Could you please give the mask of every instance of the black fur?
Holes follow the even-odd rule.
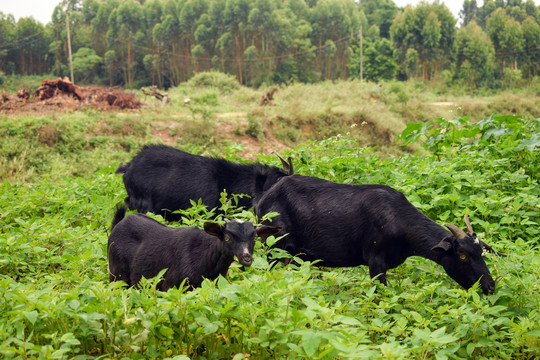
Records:
[[[123,173],[123,179],[127,193],[126,204],[130,209],[143,213],[150,212],[162,214],[167,220],[178,220],[181,216],[170,212],[179,209],[186,209],[191,206],[190,200],[198,201],[200,199],[209,208],[220,207],[220,193],[225,189],[229,195],[234,194],[245,194],[253,197],[254,174],[263,174],[274,182],[284,176],[288,175],[288,171],[255,163],[246,165],[234,163],[223,159],[210,158],[191,154],[165,145],[146,145],[127,165],[119,164],[116,173]],[[252,199],[246,197],[239,199],[239,206],[243,206],[248,208],[252,206]]]
[[[289,234],[275,245],[306,260],[322,260],[321,265],[333,267],[368,265],[371,275],[386,285],[386,272],[404,262],[407,257],[418,256],[430,259],[443,266],[448,274],[464,288],[469,288],[480,279],[480,286],[485,293],[493,293],[495,285],[482,255],[484,249],[493,250],[472,235],[458,240],[452,233],[428,218],[411,204],[401,192],[384,185],[356,185],[340,184],[313,177],[294,175],[282,179],[265,192],[259,183],[256,195],[255,212],[259,217],[271,211],[277,212],[281,215],[273,219],[272,224],[283,228],[282,233]],[[460,255],[466,255],[465,259],[460,259]]]
[[[224,225],[206,221],[204,231],[198,228],[170,228],[143,214],[132,214],[124,217],[126,210],[122,205],[117,210],[113,219],[112,228],[108,243],[108,257],[110,281],[124,281],[129,286],[136,286],[142,277],[149,278],[156,276],[162,269],[168,269],[164,275],[164,280],[157,286],[161,290],[166,290],[174,286],[178,287],[185,278],[191,287],[199,287],[204,278],[215,279],[221,274],[225,276],[235,255],[242,265],[250,266],[252,262],[252,254],[256,235],[270,235],[278,232],[280,228],[265,226],[254,227],[250,222],[229,221]]]

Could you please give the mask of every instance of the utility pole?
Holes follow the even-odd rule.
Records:
[[[360,42],[360,79],[362,83],[363,81],[363,31],[362,26],[361,24],[359,32]]]
[[[72,83],[75,83],[74,78],[73,72],[72,55],[71,45],[70,36],[70,29],[69,25],[68,12],[66,7],[66,20],[67,36],[68,50],[69,62],[71,79]]]

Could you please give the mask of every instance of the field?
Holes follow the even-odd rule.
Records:
[[[206,74],[168,92],[174,104],[161,107],[154,99],[139,97],[147,105],[138,111],[105,112],[91,109],[0,114],[0,292],[0,352],[2,358],[83,359],[138,359],[159,358],[182,359],[432,359],[532,359],[540,357],[540,195],[539,176],[540,123],[537,96],[530,94],[505,94],[474,98],[435,94],[417,84],[387,83],[378,94],[376,85],[353,82],[294,85],[278,89],[273,107],[256,106],[264,90],[243,88],[229,78]],[[258,161],[279,167],[279,160],[269,153],[275,149],[293,158],[296,173],[320,177],[343,183],[384,183],[402,191],[413,204],[438,223],[451,222],[464,229],[463,216],[468,215],[479,238],[508,257],[485,256],[486,262],[497,284],[495,295],[483,295],[477,286],[465,291],[438,265],[422,258],[410,258],[402,265],[388,272],[388,287],[372,282],[367,267],[328,269],[298,260],[296,265],[270,267],[267,247],[257,243],[254,265],[244,271],[234,262],[227,276],[190,292],[175,288],[165,293],[154,290],[158,279],[146,280],[140,289],[122,289],[121,284],[108,282],[106,247],[114,207],[126,197],[122,179],[113,173],[120,161],[127,161],[146,143],[164,142],[198,154],[221,156],[240,162]],[[201,225],[204,220],[216,218],[215,211],[196,204],[176,226]],[[232,218],[253,219],[252,211],[234,208],[234,197],[223,200],[223,210]]]

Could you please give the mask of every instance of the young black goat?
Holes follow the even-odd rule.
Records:
[[[269,212],[275,211],[281,214],[272,220],[272,224],[283,228],[282,233],[289,234],[275,245],[306,260],[322,260],[321,265],[331,267],[368,265],[371,277],[376,277],[386,285],[386,271],[402,264],[409,256],[420,256],[434,261],[443,266],[449,276],[465,288],[469,288],[479,280],[483,293],[493,293],[496,285],[482,256],[484,250],[495,252],[492,248],[478,240],[466,218],[469,234],[450,224],[446,224],[448,231],[431,220],[412,205],[401,192],[384,185],[354,185],[340,184],[313,177],[294,175],[282,179],[263,193],[264,178],[257,182],[254,211],[260,217]]]
[[[221,275],[225,276],[235,256],[242,265],[250,266],[252,262],[252,255],[256,236],[268,236],[278,232],[280,228],[262,225],[255,227],[251,222],[227,221],[224,226],[213,222],[204,222],[204,231],[198,228],[170,228],[143,214],[132,214],[125,217],[126,207],[121,205],[116,211],[112,224],[111,233],[108,240],[108,257],[110,281],[124,281],[129,286],[136,286],[142,277],[149,278],[156,276],[161,270],[166,269],[163,281],[158,285],[159,289],[165,291],[174,286],[178,287],[185,278],[191,287],[199,287],[204,278],[214,279]]]
[[[162,214],[167,220],[178,220],[182,216],[171,211],[190,208],[190,200],[200,200],[210,208],[219,207],[220,193],[225,189],[228,194],[244,194],[253,196],[254,173],[264,173],[267,179],[267,188],[282,177],[294,173],[290,157],[288,163],[281,157],[283,169],[257,164],[238,164],[222,159],[211,158],[195,155],[164,145],[147,145],[126,165],[120,164],[115,173],[124,173],[123,179],[128,196],[125,201],[128,207],[141,213],[152,212]],[[251,198],[241,198],[238,206],[251,207],[252,202]]]

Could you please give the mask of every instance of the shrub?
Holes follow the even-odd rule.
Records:
[[[215,71],[209,72],[202,72],[195,75],[187,81],[186,85],[190,87],[196,88],[205,87],[214,88],[223,93],[230,93],[240,88],[241,86],[240,84],[234,76]]]

